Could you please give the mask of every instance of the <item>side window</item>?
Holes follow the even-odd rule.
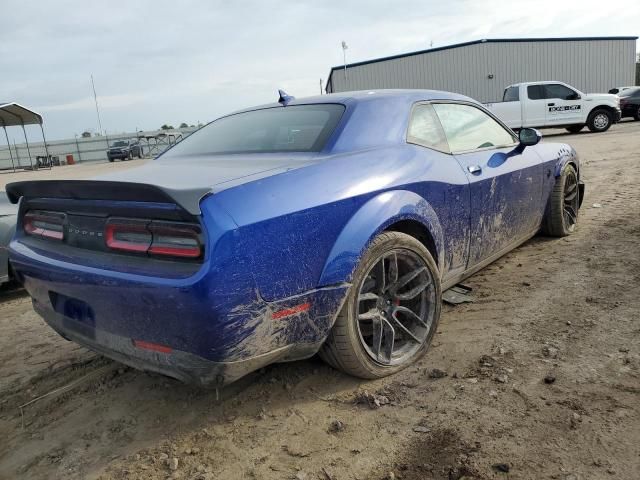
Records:
[[[557,99],[568,100],[572,96],[576,94],[575,91],[563,85],[557,84],[547,84],[545,87],[547,99]]]
[[[536,100],[545,99],[546,92],[544,90],[544,86],[542,85],[529,85],[527,88],[527,94],[529,99],[532,100]]]
[[[433,105],[446,135],[451,151],[455,153],[485,148],[510,146],[516,143],[512,134],[487,114],[478,108],[469,105],[459,104],[443,104]]]
[[[432,105],[426,104],[417,104],[412,111],[407,136],[407,142],[417,144],[449,153],[449,149],[446,138],[439,121],[433,109]]]
[[[519,88],[518,86],[515,86],[505,89],[503,97],[503,102],[508,102],[519,101]]]

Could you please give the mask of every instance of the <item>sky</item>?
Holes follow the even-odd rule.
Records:
[[[614,9],[592,0],[542,0],[523,2],[496,0],[399,0],[247,1],[213,0],[148,1],[0,0],[0,101],[15,101],[42,113],[48,140],[69,138],[84,131],[97,131],[98,125],[90,78],[94,76],[103,130],[110,134],[155,129],[166,123],[172,125],[205,123],[231,111],[276,100],[278,87],[299,98],[320,93],[320,78],[325,82],[331,67],[343,64],[341,41],[347,42],[347,63],[485,38],[593,36],[636,36],[640,34],[640,0],[616,0]],[[39,131],[32,127],[28,136],[39,139]],[[20,142],[22,131],[10,132]]]

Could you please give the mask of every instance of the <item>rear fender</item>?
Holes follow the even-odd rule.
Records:
[[[370,242],[380,233],[396,222],[407,220],[413,220],[419,222],[427,228],[433,238],[438,256],[437,261],[439,266],[443,265],[444,256],[442,228],[435,212],[425,199],[413,192],[400,190],[381,193],[367,201],[351,218],[342,230],[329,255],[323,269],[320,279],[319,286],[326,286],[351,281],[353,273],[361,257],[366,250]]]

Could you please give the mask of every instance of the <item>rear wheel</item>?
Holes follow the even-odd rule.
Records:
[[[607,110],[603,109],[597,109],[590,113],[587,121],[587,125],[590,131],[595,132],[603,132],[609,129],[611,125],[612,121],[612,117],[611,113]]]
[[[333,366],[357,377],[372,379],[390,375],[408,366],[425,354],[438,325],[441,306],[441,286],[436,264],[428,250],[416,239],[406,234],[395,232],[385,232],[376,237],[362,258],[354,274],[351,290],[327,340],[319,353],[322,358]]]
[[[571,133],[577,133],[581,131],[584,127],[584,125],[574,125],[567,127],[566,130]]]
[[[557,237],[561,237],[569,235],[574,231],[577,224],[579,206],[580,204],[578,178],[575,168],[568,163],[563,169],[559,178],[557,179],[551,194],[543,223],[543,232],[548,235]]]

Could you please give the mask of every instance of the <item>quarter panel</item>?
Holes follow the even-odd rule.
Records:
[[[397,212],[386,211],[386,218],[373,209],[367,232],[352,238],[351,243],[360,242],[358,255],[380,226],[393,219],[419,218],[427,227],[436,223],[427,216],[425,203],[432,208],[431,218],[445,219],[441,225],[443,241],[443,272],[465,265],[468,242],[468,181],[460,166],[451,156],[413,145],[402,145],[327,157],[318,163],[241,185],[213,195],[217,202],[228,212],[238,225],[238,234],[252,262],[253,274],[260,293],[268,301],[294,295],[321,285],[349,281],[350,269],[346,267],[323,276],[328,259],[342,255],[353,259],[354,245],[344,252],[333,251],[336,242],[354,215],[374,197],[389,191],[401,190],[414,194],[413,202],[396,204]],[[347,233],[340,245],[349,245]]]
[[[442,266],[444,259],[444,244],[442,228],[435,212],[425,199],[413,192],[405,190],[396,190],[381,193],[367,201],[353,216],[346,225],[335,243],[324,266],[320,281],[320,285],[328,285],[350,279],[353,272],[358,262],[371,240],[378,234],[396,222],[404,220],[414,220],[425,226],[431,234],[436,245],[438,266]]]

